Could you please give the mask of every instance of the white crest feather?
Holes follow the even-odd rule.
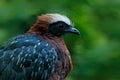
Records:
[[[62,21],[69,25],[71,25],[71,22],[69,18],[63,15],[57,14],[46,14],[52,17],[51,18],[50,23],[59,22],[57,21]]]

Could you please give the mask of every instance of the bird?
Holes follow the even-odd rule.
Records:
[[[42,14],[39,16],[37,18],[36,22],[24,33],[14,37],[5,42],[0,48],[0,80],[64,80],[68,75],[73,67],[71,58],[70,53],[63,39],[62,38],[63,35],[67,33],[71,33],[79,35],[80,33],[80,31],[79,30],[75,28],[70,19],[66,16],[61,14],[55,13],[45,13],[47,14]]]

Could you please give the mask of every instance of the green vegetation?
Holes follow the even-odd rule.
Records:
[[[66,15],[71,18],[76,28],[80,30],[81,34],[82,35],[78,36],[70,34],[64,36],[65,41],[71,53],[74,67],[70,74],[66,80],[120,80],[120,0],[62,0],[57,1],[47,0],[49,1],[41,0],[0,0],[0,44],[1,44],[10,38],[19,34],[21,34],[25,32],[35,21],[38,15],[46,13],[60,13]]]

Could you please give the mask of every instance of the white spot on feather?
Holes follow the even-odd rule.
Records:
[[[31,56],[31,54],[28,55]]]
[[[11,45],[18,42],[19,41],[13,41],[12,40]]]
[[[38,46],[36,45],[33,47],[36,48]]]
[[[30,52],[30,48],[28,48],[27,51]]]
[[[19,55],[22,55],[24,53],[22,52],[21,51]]]
[[[31,40],[25,40],[25,42],[29,42]]]
[[[33,71],[31,74],[31,77],[33,77],[34,73]]]
[[[51,67],[50,64],[48,64],[49,68]]]
[[[22,56],[21,61],[23,61],[23,57]]]
[[[35,64],[38,60],[39,59],[35,59]]]
[[[12,50],[15,52],[17,49]]]
[[[10,57],[11,59],[13,57],[13,53]]]
[[[38,71],[40,71],[40,67],[39,66]]]
[[[26,47],[24,46],[21,48],[24,49]]]
[[[14,57],[13,56],[12,61],[14,61]]]
[[[45,60],[48,62],[48,59]]]
[[[21,63],[20,68],[22,68],[22,64]]]
[[[51,52],[55,51],[53,47],[50,51]]]
[[[35,48],[33,51],[34,55],[36,52]]]
[[[27,55],[29,54],[25,54],[25,57],[29,56]]]
[[[37,77],[37,72],[35,72],[35,77]]]
[[[41,57],[41,54],[38,54],[39,57]]]
[[[48,43],[45,45],[48,46]]]
[[[26,60],[25,58],[23,61],[23,64]]]
[[[35,41],[38,42],[40,42],[40,40]]]
[[[18,65],[20,61],[20,57],[19,56],[16,64],[17,65]]]
[[[38,46],[41,44],[39,41]]]

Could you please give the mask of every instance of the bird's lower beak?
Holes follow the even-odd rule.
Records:
[[[80,33],[80,31],[73,27],[72,27],[66,31],[72,33],[79,35]]]

